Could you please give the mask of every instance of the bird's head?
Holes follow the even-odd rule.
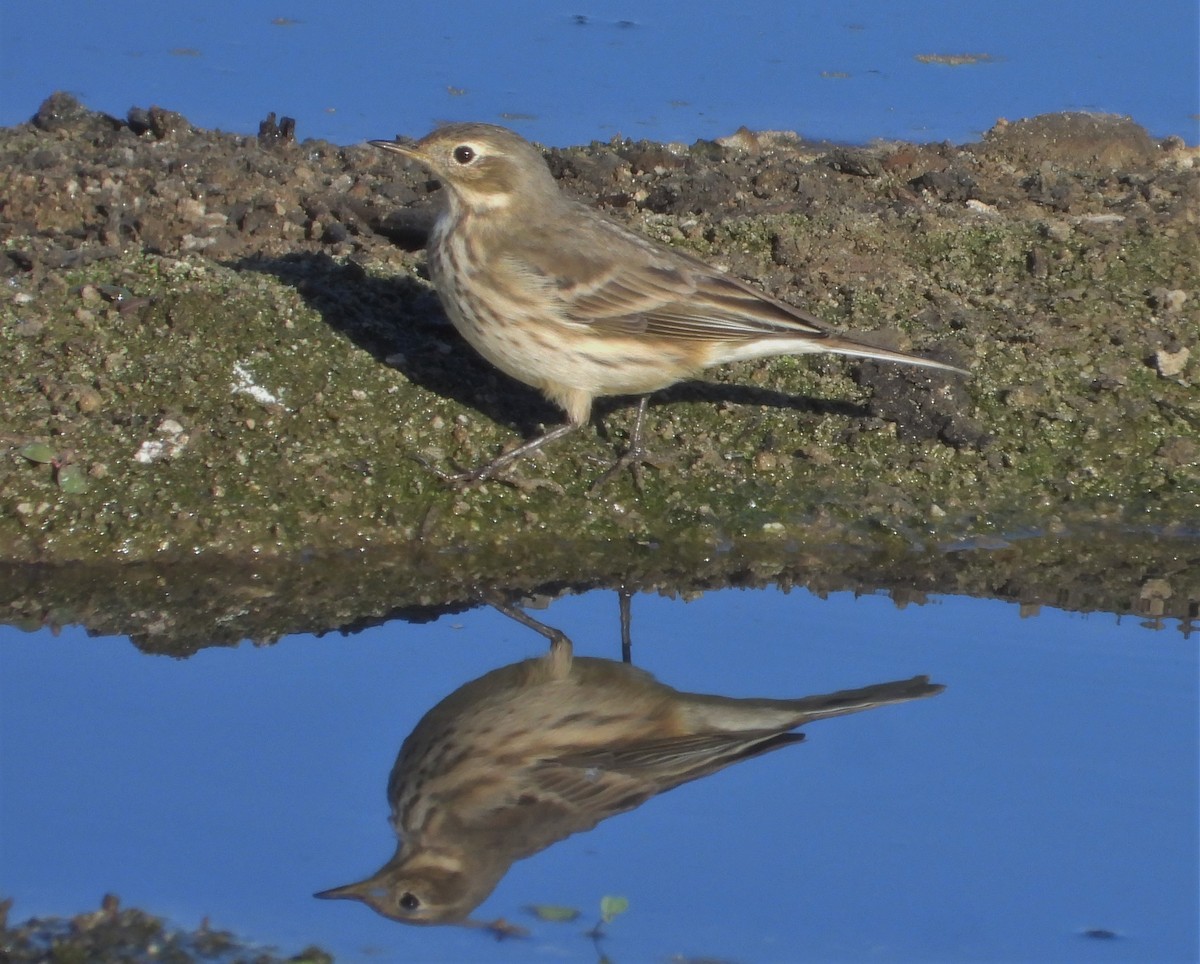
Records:
[[[459,123],[440,127],[415,143],[375,140],[369,142],[374,146],[420,163],[447,187],[456,200],[469,210],[478,212],[507,208],[518,198],[522,204],[541,205],[558,201],[559,195],[557,185],[540,152],[531,144],[512,131],[499,126],[479,123]]]
[[[393,858],[372,876],[363,880],[317,893],[315,897],[326,899],[348,899],[361,901],[383,916],[399,922],[413,924],[444,924],[467,923],[469,914],[490,894],[509,865],[494,867],[486,860],[472,861],[464,854],[404,850],[403,844]]]

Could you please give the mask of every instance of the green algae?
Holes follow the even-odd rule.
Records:
[[[371,245],[354,257],[309,251],[235,259],[129,252],[11,277],[0,310],[5,405],[0,430],[10,456],[0,462],[0,558],[12,567],[11,620],[60,622],[82,612],[152,610],[157,566],[195,574],[202,592],[170,579],[176,599],[210,597],[219,628],[184,632],[182,610],[161,621],[188,640],[272,636],[411,606],[469,604],[473,586],[657,585],[686,591],[745,573],[822,585],[818,562],[844,587],[866,587],[865,558],[880,587],[966,586],[1004,595],[985,575],[1007,558],[1006,586],[1029,586],[1021,566],[1047,566],[1057,543],[1091,559],[1084,533],[1132,583],[1089,577],[1104,587],[1092,605],[1192,619],[1198,597],[1191,557],[1200,523],[1200,294],[1200,228],[1188,213],[1198,177],[1184,165],[1163,175],[1056,171],[984,173],[963,151],[987,202],[921,201],[894,175],[833,182],[819,160],[798,169],[804,211],[745,210],[733,216],[645,214],[650,230],[850,330],[950,360],[971,370],[969,379],[816,356],[731,365],[654,396],[646,438],[659,463],[639,487],[619,476],[596,494],[589,489],[627,437],[633,409],[621,399],[598,404],[601,431],[583,430],[516,468],[511,478],[460,491],[440,481],[436,471],[479,464],[561,414],[472,355],[445,322],[414,254]],[[322,559],[329,590],[299,581],[313,601],[309,626],[294,621],[283,600],[295,589],[283,573]],[[371,557],[391,581],[390,594],[359,568],[335,560]],[[1078,573],[1040,569],[1046,586],[1074,587]],[[5,237],[5,251],[30,250],[32,237]],[[1134,545],[1143,565],[1126,572],[1120,557]],[[1005,550],[946,553],[943,547],[991,545]],[[1159,578],[1170,585],[1146,598],[1141,588]],[[907,579],[917,564],[938,579]],[[129,630],[155,636],[149,617]],[[121,628],[107,616],[88,625]]]

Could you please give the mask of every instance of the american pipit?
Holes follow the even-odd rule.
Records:
[[[376,140],[371,144],[423,164],[446,188],[446,201],[428,242],[429,270],[446,312],[460,333],[481,355],[510,376],[536,388],[564,409],[569,420],[458,479],[480,480],[588,422],[597,396],[641,395],[629,450],[616,466],[644,461],[641,436],[648,394],[722,363],[782,354],[829,352],[961,372],[947,363],[871,346],[830,330],[821,321],[683,253],[655,243],[562,194],[538,149],[508,129],[487,124],[463,123],[443,126],[412,145]]]
[[[570,641],[559,633],[547,655],[504,666],[462,686],[428,712],[404,742],[387,783],[393,826],[401,838],[393,857],[370,878],[315,895],[319,897],[357,899],[393,920],[418,924],[461,923],[488,896],[515,860],[531,856],[555,842],[644,803],[653,796],[738,762],[804,740],[794,728],[816,720],[934,695],[944,689],[924,676],[792,700],[723,697],[679,692],[632,666],[610,660],[572,656]]]

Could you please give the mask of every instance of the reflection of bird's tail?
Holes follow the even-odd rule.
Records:
[[[927,676],[917,676],[907,680],[888,682],[855,689],[797,699],[738,699],[692,695],[687,705],[690,727],[699,730],[712,729],[730,732],[769,731],[783,732],[813,720],[853,713],[881,706],[933,696],[945,688],[939,684],[932,684]]]
[[[853,713],[881,706],[935,695],[945,687],[931,683],[925,675],[906,680],[879,684],[852,690],[791,700],[748,698],[741,699],[697,694],[678,694],[679,721],[685,732],[657,741],[645,741],[611,750],[611,759],[603,759],[606,751],[588,753],[586,764],[631,774],[640,772],[653,773],[659,792],[720,770],[728,765],[804,740],[804,735],[790,731],[812,720]],[[560,758],[560,762],[571,762],[569,758]]]

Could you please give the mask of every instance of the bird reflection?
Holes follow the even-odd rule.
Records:
[[[417,924],[464,923],[516,860],[535,854],[555,842],[644,803],[657,794],[718,771],[731,764],[802,741],[805,735],[790,731],[811,721],[935,695],[944,688],[924,676],[798,699],[735,698],[679,692],[632,665],[601,658],[574,657],[570,640],[561,632],[499,602],[498,607],[544,635],[551,641],[547,654],[501,667],[460,687],[428,712],[405,741],[388,780],[388,797],[399,842],[393,857],[369,879],[318,893],[316,897],[357,899],[392,920]]]

